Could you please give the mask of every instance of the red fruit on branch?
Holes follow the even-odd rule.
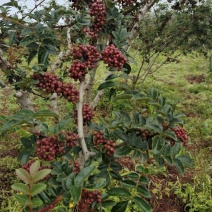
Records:
[[[88,212],[93,211],[92,208],[93,203],[95,202],[100,203],[102,200],[101,196],[101,192],[100,190],[98,191],[88,191],[84,189],[83,188],[81,198],[78,205],[78,211],[81,212]]]
[[[127,60],[123,55],[121,51],[120,51],[112,44],[113,45],[108,46],[103,50],[101,54],[102,56],[102,60],[112,68],[117,68],[119,70],[123,68],[123,66],[127,61]]]
[[[83,125],[85,126],[87,122],[91,121],[92,117],[93,119],[94,113],[92,109],[89,104],[84,104],[83,107],[82,115],[83,117]],[[78,121],[77,116],[77,110],[75,110],[74,113],[74,123],[77,124],[77,119]]]
[[[39,74],[35,74],[31,76],[31,78],[39,81],[36,85],[39,89],[47,91],[45,92],[48,93],[52,93],[56,92],[59,96],[60,95],[66,99],[70,102],[75,103],[78,101],[79,97],[79,93],[74,86],[70,83],[68,83],[60,82],[57,76],[51,73],[46,73],[43,75]]]
[[[172,128],[172,129],[179,140],[181,140],[184,146],[186,146],[188,143],[188,136],[186,130],[184,129],[180,126],[176,127],[178,128]]]

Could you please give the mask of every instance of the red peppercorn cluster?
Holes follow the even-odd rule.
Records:
[[[78,143],[77,143],[79,139],[79,136],[76,134],[70,131],[71,132],[67,132],[67,134],[65,138],[66,146],[68,147],[72,147],[77,146]]]
[[[92,117],[93,119],[94,113],[89,104],[85,104],[84,103],[82,112],[83,120],[83,125],[85,126],[87,122],[91,121]],[[77,117],[77,110],[75,110],[74,113],[74,122],[76,125],[78,121],[76,120],[78,120]]]
[[[106,151],[106,153],[107,155],[112,157],[115,151],[115,141],[111,140],[109,140],[107,141],[104,137],[103,131],[96,132],[95,130],[93,140],[93,144],[98,148],[102,146],[103,145]]]
[[[62,96],[69,101],[73,103],[75,103],[78,101],[79,97],[79,93],[76,89],[71,83],[67,83],[61,82],[59,81],[58,77],[53,74],[49,73],[45,73],[44,75],[39,74],[35,74],[31,76],[32,79],[39,80],[39,81],[36,86],[40,88],[42,90],[44,90],[44,88],[47,93],[52,93],[56,92],[57,94]]]
[[[45,137],[41,139],[36,142],[36,155],[37,155],[39,159],[47,161],[51,161],[56,158],[55,157],[65,153],[64,148],[64,144],[61,142],[59,142],[56,136],[51,136],[53,137]]]
[[[77,175],[80,171],[80,165],[78,161],[76,159],[74,162],[73,170]]]
[[[78,59],[84,62],[86,66],[87,67],[92,70],[95,64],[98,60],[100,55],[96,47],[95,46],[87,45],[79,45],[81,46],[75,47],[73,49],[72,55],[74,59]]]
[[[24,165],[22,165],[22,168],[26,170],[28,172],[30,172],[30,166],[36,161],[33,159],[31,160],[30,160]],[[44,167],[40,166],[39,170],[47,169],[48,168],[49,170],[49,167]],[[50,178],[51,174],[50,174],[46,176],[45,179],[48,180]]]
[[[79,202],[78,207],[78,211],[81,212],[88,212],[93,211],[92,209],[92,205],[94,202],[101,203],[102,199],[101,198],[101,193],[100,189],[99,191],[88,191],[84,189],[82,191],[81,200]]]
[[[80,81],[83,80],[83,79],[88,72],[86,64],[78,60],[75,60],[72,64],[70,70],[69,69],[70,74],[70,77],[74,79],[75,81],[80,80]]]
[[[92,0],[90,4],[89,3],[90,15],[92,17],[94,17],[94,22],[92,26],[90,31],[95,33],[99,33],[102,29],[102,28],[106,21],[106,8],[105,4],[103,0]]]
[[[103,131],[98,131],[100,132],[95,131],[94,133],[93,142],[95,146],[102,145],[100,144],[105,144],[106,142],[106,138],[105,140]]]
[[[178,139],[182,141],[182,142],[185,147],[188,143],[188,136],[186,130],[184,129],[180,126],[176,127],[178,128],[172,128],[172,129],[176,135]]]
[[[112,157],[115,151],[115,147],[114,149],[115,145],[115,141],[111,140],[107,141],[107,142],[104,146],[106,150],[106,154],[111,157]]]
[[[119,50],[113,45],[114,44],[108,46],[102,51],[101,56],[102,54],[102,60],[112,68],[122,69],[124,64],[128,61],[127,60]]]
[[[148,136],[149,136],[149,132],[147,131],[145,131],[141,130],[141,136],[142,140],[147,140]]]

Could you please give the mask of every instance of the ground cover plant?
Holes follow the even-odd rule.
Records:
[[[187,151],[189,143],[189,137],[183,125],[184,116],[176,102],[178,98],[165,98],[164,91],[160,87],[160,76],[156,75],[158,69],[166,63],[179,61],[174,57],[170,57],[170,53],[187,53],[192,51],[201,52],[199,31],[192,30],[194,25],[186,25],[196,36],[195,42],[191,42],[186,48],[187,52],[179,47],[179,42],[172,46],[166,46],[161,42],[157,43],[159,39],[163,40],[165,34],[172,38],[173,30],[165,30],[172,28],[179,16],[175,13],[170,16],[170,10],[159,7],[150,18],[145,16],[156,3],[155,1],[146,2],[134,1],[70,1],[68,7],[58,6],[53,0],[41,9],[36,9],[45,1],[41,1],[30,13],[24,14],[17,2],[13,1],[1,7],[2,45],[7,51],[4,55],[1,51],[1,70],[4,74],[0,87],[5,88],[2,93],[4,102],[2,109],[0,134],[5,137],[14,134],[19,136],[19,154],[17,158],[23,167],[17,168],[18,164],[17,160],[12,160],[16,169],[17,180],[12,186],[13,192],[12,203],[3,201],[2,206],[5,210],[10,210],[12,204],[24,211],[145,211],[157,210],[157,197],[163,196],[162,187],[158,187],[155,175],[161,174],[165,177],[168,170],[177,170],[179,174],[184,175],[186,167],[193,167],[191,156]],[[165,184],[167,196],[171,191],[181,199],[185,207],[194,211],[204,207],[205,211],[210,207],[209,190],[205,196],[200,193],[196,196],[196,191],[200,191],[206,187],[193,190],[189,189],[189,185],[176,180],[175,184]],[[191,2],[185,10],[187,14],[197,14],[208,9],[208,5],[201,5],[195,8],[196,3]],[[7,108],[9,100],[5,97],[12,93],[20,107]],[[8,17],[9,7],[16,7],[23,17]],[[141,20],[152,21],[157,23],[152,31],[141,25]],[[184,4],[172,3],[172,11],[184,10]],[[210,47],[210,40],[205,39],[208,48],[203,52],[206,57]],[[195,94],[199,93],[199,89],[190,87],[188,92]],[[157,80],[150,86],[152,78],[146,80],[148,75],[153,75]],[[204,26],[208,26],[208,16],[204,19],[200,16]],[[183,195],[183,189],[188,189],[192,196]],[[138,49],[130,46],[134,40],[138,43]],[[201,180],[197,174],[195,184],[199,185]],[[148,32],[152,33],[148,41],[144,35]],[[210,33],[206,28],[204,34],[207,39]],[[154,37],[159,33],[165,33],[162,37]],[[64,21],[61,25],[57,23],[62,17]],[[190,37],[190,33],[185,33],[184,39]],[[210,126],[210,121],[206,121],[204,127]],[[186,80],[191,81],[193,76],[187,76]],[[200,90],[209,84],[199,86]],[[210,185],[210,178],[205,175],[207,179]],[[211,150],[207,147],[204,152]],[[156,59],[160,60],[159,66]],[[203,133],[208,133],[206,128]],[[198,202],[193,201],[197,198]]]

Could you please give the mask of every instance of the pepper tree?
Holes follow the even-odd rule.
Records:
[[[138,34],[138,25],[145,15],[157,1],[130,1],[90,0],[70,1],[68,8],[57,5],[53,0],[42,9],[38,9],[44,1],[37,4],[30,13],[22,14],[21,18],[8,16],[9,7],[15,7],[22,13],[23,11],[15,0],[1,7],[2,28],[1,37],[7,49],[6,57],[1,51],[1,69],[6,77],[6,83],[1,83],[3,87],[10,84],[14,89],[17,102],[22,108],[16,114],[6,117],[1,115],[1,134],[22,128],[29,131],[30,135],[21,137],[20,141],[22,145],[19,157],[23,167],[15,171],[22,182],[13,184],[11,188],[22,193],[15,194],[16,200],[23,206],[25,211],[52,211],[57,204],[62,203],[68,211],[70,206],[73,210],[84,211],[124,211],[128,208],[136,208],[140,211],[152,211],[149,201],[151,193],[148,189],[148,163],[155,161],[161,166],[168,164],[176,167],[180,173],[184,174],[184,166],[192,166],[192,160],[183,147],[188,144],[188,136],[182,126],[183,122],[181,118],[183,114],[174,112],[172,106],[166,103],[166,99],[161,95],[157,89],[151,88],[147,91],[131,90],[119,81],[129,76],[131,71],[130,62],[130,43]],[[112,112],[104,119],[97,117],[94,110],[98,110],[97,106],[106,89],[119,105],[119,100],[124,100],[134,106],[135,110],[127,111],[121,110]],[[35,100],[36,96],[52,103],[52,109],[44,110],[36,110],[31,99]],[[107,72],[102,83],[96,84],[96,78],[100,65],[106,64]],[[62,102],[69,105],[70,110],[66,116],[62,116],[57,105],[57,101]],[[120,159],[130,157],[135,162],[133,168],[127,168]],[[67,40],[63,40],[66,34]],[[24,65],[27,61],[28,67]]]

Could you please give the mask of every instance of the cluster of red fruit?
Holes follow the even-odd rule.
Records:
[[[60,156],[60,155],[65,153],[64,147],[65,149],[66,145],[68,147],[72,147],[77,145],[78,135],[75,134],[71,132],[68,132],[66,138],[65,136],[65,140],[63,142],[59,140],[57,136],[45,137],[39,140],[37,140],[36,145],[36,154],[39,159],[47,161],[51,161],[56,158],[54,157]]]
[[[147,140],[148,136],[149,136],[149,132],[147,131],[145,131],[141,130],[141,136],[142,140]]]
[[[78,211],[81,212],[88,212],[93,211],[92,208],[92,206],[94,202],[101,203],[102,199],[101,198],[101,193],[100,189],[99,191],[88,191],[84,189],[82,191],[81,200],[79,202],[78,207]]]
[[[79,80],[79,81],[83,80],[85,76],[88,72],[87,68],[85,64],[85,63],[82,62],[78,60],[74,60],[72,64],[70,70],[69,68],[70,76],[70,77],[74,79],[75,81]]]
[[[103,145],[105,147],[106,151],[106,153],[107,155],[112,157],[115,151],[115,141],[111,140],[107,141],[104,137],[104,135],[103,131],[96,132],[96,130],[94,133],[93,142],[96,147],[99,147]]]
[[[176,135],[178,139],[182,141],[182,142],[185,147],[188,143],[188,136],[186,130],[184,129],[180,126],[176,127],[178,128],[172,128],[172,129]]]
[[[79,93],[76,89],[71,83],[67,83],[61,82],[59,81],[58,77],[51,73],[44,73],[44,75],[40,74],[35,74],[31,76],[31,78],[40,81],[35,85],[38,87],[42,90],[42,89],[46,91],[48,93],[52,93],[56,92],[57,94],[62,96],[70,102],[75,103],[78,101],[79,97]]]
[[[102,54],[102,60],[112,68],[118,68],[120,71],[123,67],[123,66],[127,61],[127,60],[119,50],[113,45],[114,44],[108,46],[102,51],[101,56]]]
[[[73,171],[77,174],[80,172],[80,165],[78,161],[76,160],[75,159],[73,167]]]
[[[90,69],[94,69],[93,68],[95,64],[98,60],[100,56],[100,55],[96,47],[91,45],[85,45],[83,44],[73,48],[72,55],[74,59],[78,59],[82,61],[84,61],[85,65]]]
[[[71,66],[69,71],[70,73],[70,77],[74,79],[75,81],[80,80],[80,81],[83,80],[88,71],[88,69],[92,69],[99,58],[100,56],[96,47],[89,45],[81,45],[77,47],[74,47],[72,53],[74,60]]]
[[[64,141],[66,146],[69,147],[73,147],[77,145],[79,140],[79,136],[76,134],[70,131],[68,132],[66,133],[68,134],[64,134],[65,136],[65,141]]]
[[[89,104],[85,104],[84,103],[82,112],[83,120],[83,125],[85,126],[87,122],[91,121],[92,117],[93,119],[94,113]],[[77,110],[75,110],[74,113],[74,122],[76,125],[78,121],[77,116]]]
[[[30,166],[36,161],[33,159],[31,160],[30,160],[24,165],[22,165],[22,168],[26,170],[28,172],[30,172]],[[42,170],[48,168],[49,170],[49,167],[44,167],[40,166],[39,170]],[[50,174],[46,176],[45,179],[48,180],[50,176]]]
[[[102,28],[106,21],[106,8],[105,4],[103,0],[92,0],[90,4],[89,3],[90,15],[92,17],[94,17],[94,22],[89,32],[88,33],[91,37],[92,38],[96,39],[97,37],[97,33],[99,33],[102,29]]]

